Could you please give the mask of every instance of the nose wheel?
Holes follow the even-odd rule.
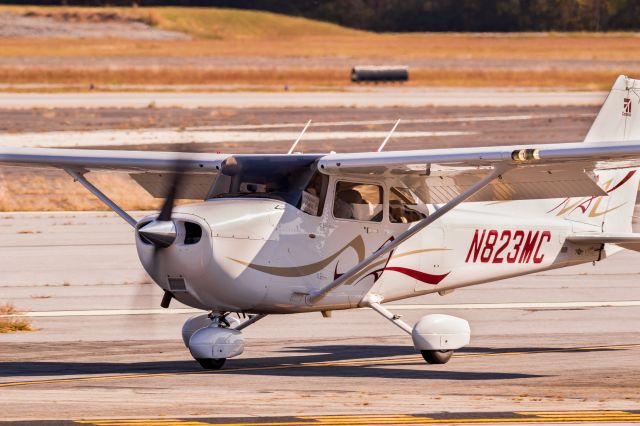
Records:
[[[213,359],[201,358],[196,359],[196,360],[204,370],[218,370],[222,368],[226,361],[226,358]]]

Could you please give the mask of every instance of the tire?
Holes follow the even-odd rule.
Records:
[[[421,350],[421,353],[425,361],[430,364],[445,364],[451,359],[453,352],[452,350],[441,351],[439,350]]]
[[[222,368],[226,361],[226,358],[223,358],[219,359],[196,359],[196,360],[204,370],[218,370]]]

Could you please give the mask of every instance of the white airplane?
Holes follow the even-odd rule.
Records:
[[[186,321],[181,334],[193,357],[206,369],[220,369],[226,360],[244,352],[243,329],[267,315],[319,311],[327,317],[332,310],[369,307],[412,336],[414,346],[428,363],[447,363],[453,351],[470,343],[469,322],[449,315],[425,315],[412,327],[384,307],[382,303],[433,293],[444,295],[459,288],[566,266],[599,261],[625,248],[640,251],[640,235],[632,232],[631,221],[640,179],[640,80],[619,76],[584,142],[530,146],[507,146],[345,154],[236,155],[53,149],[0,149],[0,165],[59,168],[65,170],[133,227],[139,259],[147,272],[164,291],[163,308],[173,299],[207,312]],[[92,170],[125,172],[155,197],[167,196],[161,212],[136,221],[83,176]],[[174,200],[183,198],[203,201],[174,208]],[[250,314],[243,323],[229,313]]]

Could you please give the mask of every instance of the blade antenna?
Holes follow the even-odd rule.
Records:
[[[382,143],[377,150],[377,152],[382,152],[383,149],[391,137],[398,126],[401,120],[399,118],[385,139]]]
[[[289,150],[287,154],[289,155],[292,154],[295,148],[305,133],[307,129],[310,125],[312,120],[308,120],[308,121],[296,140],[295,141]]]

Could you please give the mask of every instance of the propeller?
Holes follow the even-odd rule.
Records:
[[[137,232],[145,239],[153,244],[152,264],[152,268],[157,268],[159,251],[170,246],[174,243],[177,236],[176,224],[172,219],[172,214],[183,177],[182,170],[176,166],[173,178],[170,184],[166,197],[159,214],[156,219],[140,228]],[[169,291],[165,290],[160,306],[167,309],[174,295]]]
[[[182,174],[180,170],[176,169],[166,197],[159,214],[155,220],[147,224],[138,230],[139,234],[146,238],[148,241],[152,242],[155,248],[165,248],[170,246],[175,240],[177,232],[175,224],[172,219],[172,213],[179,188],[182,181]]]

